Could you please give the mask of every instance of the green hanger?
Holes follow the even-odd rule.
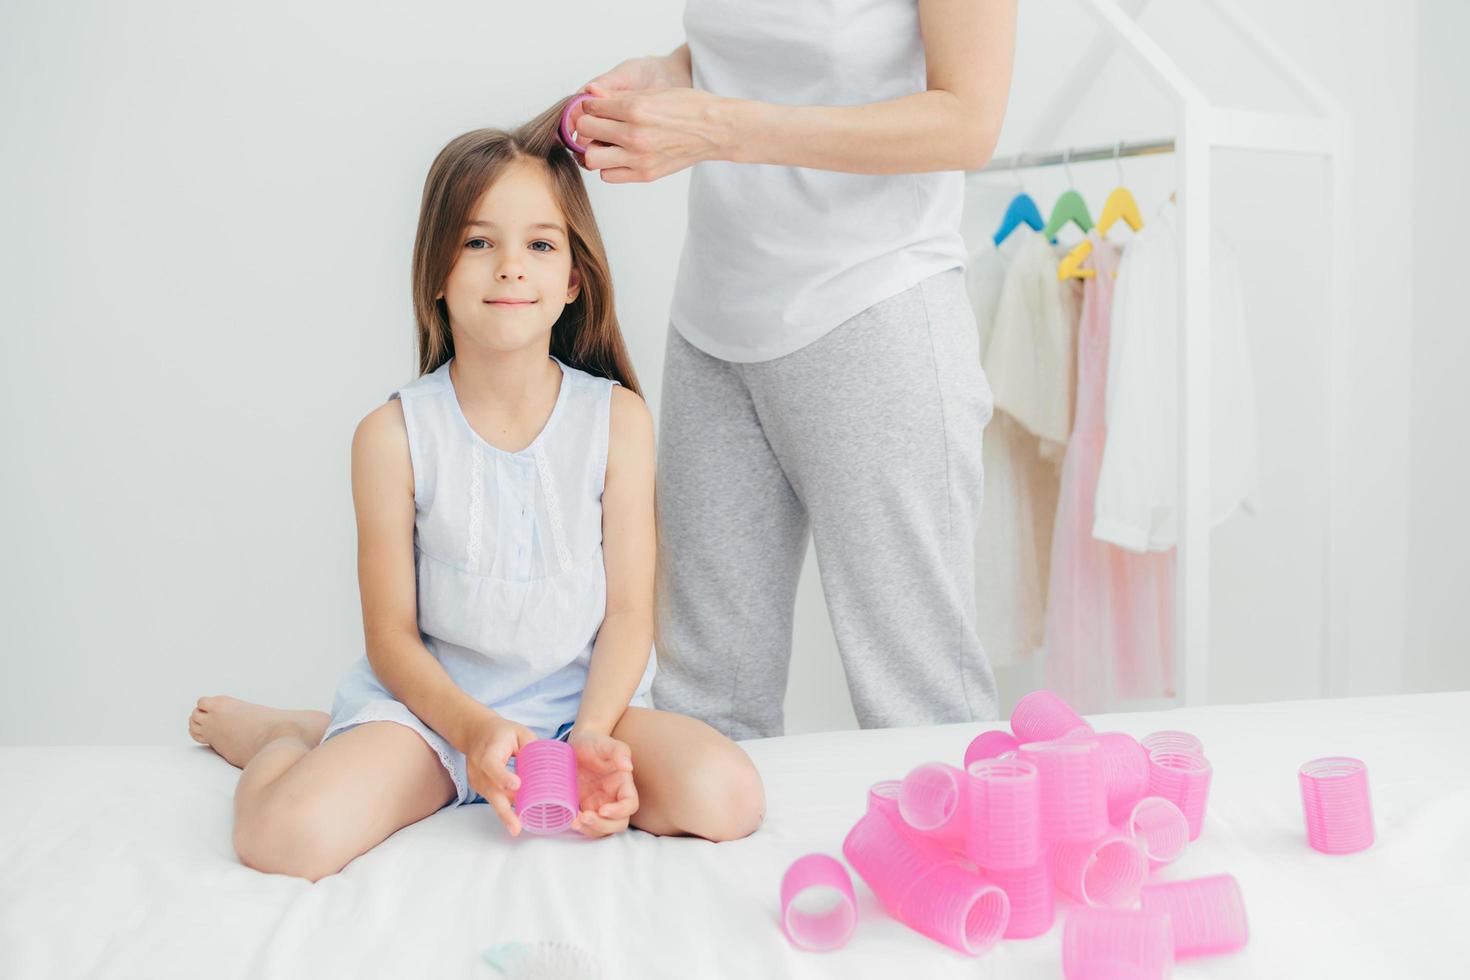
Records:
[[[1072,178],[1069,165],[1071,152],[1070,147],[1066,152],[1063,163],[1067,173],[1069,188],[1056,201],[1043,231],[1048,240],[1055,244],[1057,233],[1068,223],[1074,223],[1085,233],[1091,231],[1094,224],[1083,198],[1072,186]]]

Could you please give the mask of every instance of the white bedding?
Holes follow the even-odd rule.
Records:
[[[1060,977],[1060,923],[1044,938],[1005,942],[979,959],[955,954],[886,917],[859,880],[859,928],[846,949],[830,954],[803,953],[788,946],[777,925],[779,879],[788,862],[813,849],[839,855],[842,836],[863,810],[866,786],[936,758],[958,764],[969,738],[987,725],[956,725],[916,729],[830,733],[745,743],[766,781],[770,814],[753,838],[723,845],[629,833],[607,840],[507,838],[485,806],[450,809],[402,832],[317,885],[241,867],[230,848],[231,795],[238,772],[204,748],[0,748],[0,977],[499,977],[479,956],[492,943],[549,939],[575,942],[595,957],[607,977]],[[1470,977],[1470,693],[1220,707],[1094,717],[1096,728],[1142,734],[1168,727],[1200,735],[1216,772],[1204,834],[1162,878],[1232,872],[1241,882],[1250,920],[1250,944],[1234,956],[1190,961],[1176,968],[1177,977]],[[1295,768],[1306,759],[1333,754],[1361,756],[1368,766],[1379,838],[1373,849],[1347,858],[1318,855],[1305,845]]]

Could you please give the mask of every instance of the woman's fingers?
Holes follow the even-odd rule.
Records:
[[[576,108],[584,113],[574,119],[572,127],[579,136],[584,138],[580,141],[585,145],[593,141],[626,147],[631,139],[632,127],[627,123],[601,117],[585,111],[588,103],[584,102]]]

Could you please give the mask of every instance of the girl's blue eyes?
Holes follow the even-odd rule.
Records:
[[[478,242],[488,248],[489,244],[484,238],[475,238],[466,243],[466,248],[473,250],[484,250],[484,248],[476,247]],[[546,249],[536,249],[537,251],[546,252],[554,251],[555,247],[553,244],[544,240],[538,240],[532,243],[532,246],[545,245]]]

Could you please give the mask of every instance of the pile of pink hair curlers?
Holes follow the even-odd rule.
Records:
[[[1039,690],[1021,699],[1011,717],[1010,731],[983,731],[967,746],[962,769],[938,761],[919,765],[903,779],[878,782],[869,789],[866,812],[844,839],[842,853],[890,914],[915,930],[968,955],[978,954],[1002,939],[1031,938],[1052,930],[1058,905],[1070,905],[1062,935],[1065,977],[1168,977],[1176,959],[1231,953],[1247,944],[1248,931],[1243,897],[1235,877],[1225,874],[1186,880],[1150,881],[1150,873],[1175,860],[1202,831],[1213,771],[1198,737],[1179,731],[1158,731],[1139,741],[1121,732],[1098,733],[1051,691]],[[1299,774],[1309,844],[1325,854],[1352,853],[1372,844],[1373,830],[1365,767],[1359,759],[1325,758],[1302,765]],[[809,950],[836,949],[854,933],[857,915],[852,883],[840,861],[817,853],[796,861],[782,881],[782,924],[793,944]]]

